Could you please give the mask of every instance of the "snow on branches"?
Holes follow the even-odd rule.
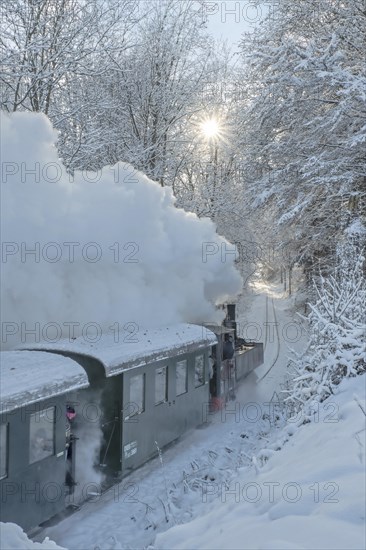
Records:
[[[268,217],[268,233],[272,238],[275,230],[280,240],[289,229],[297,243],[297,258],[309,260],[314,267],[320,259],[323,265],[332,264],[334,246],[342,232],[358,217],[365,218],[365,181],[366,99],[365,95],[366,77],[364,58],[366,44],[364,0],[355,0],[351,2],[308,0],[298,3],[291,0],[283,0],[279,5],[276,19],[269,17],[253,36],[244,37],[242,43],[242,57],[248,80],[252,83],[252,99],[237,115],[242,124],[242,142],[248,164],[257,168],[248,183],[248,197],[251,201],[254,214],[258,214],[258,197],[263,198],[260,207],[263,218]]]
[[[290,405],[295,413],[301,410],[306,414],[301,417],[310,420],[312,408],[317,402],[321,402],[334,392],[335,387],[345,378],[363,374],[366,369],[366,347],[365,340],[366,318],[365,306],[366,300],[365,260],[359,245],[350,240],[340,245],[338,251],[338,262],[333,274],[325,278],[321,274],[318,281],[313,281],[316,295],[315,303],[310,304],[310,313],[308,317],[309,329],[309,342],[307,347],[300,355],[294,352],[289,364],[290,381],[287,385],[285,402]]]

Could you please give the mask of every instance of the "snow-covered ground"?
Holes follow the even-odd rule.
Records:
[[[295,320],[291,300],[285,298],[279,284],[265,285],[257,281],[252,287],[252,294],[245,296],[237,311],[243,310],[239,329],[246,337],[265,341],[265,362],[240,388],[235,402],[228,403],[226,410],[209,416],[209,423],[187,434],[157,458],[135,472],[117,486],[85,505],[70,517],[38,534],[35,540],[42,541],[47,536],[61,546],[72,550],[83,549],[103,550],[155,548],[160,549],[185,548],[302,549],[365,548],[364,473],[365,467],[364,424],[365,416],[352,395],[356,393],[361,404],[365,397],[365,377],[349,380],[342,384],[337,395],[322,404],[314,422],[297,428],[295,422],[286,422],[286,414],[280,412],[276,399],[286,372],[287,345],[301,347],[304,334],[295,338]],[[263,329],[258,338],[251,330]]]
[[[210,490],[215,492],[216,500],[208,506],[207,514],[187,524],[178,526],[158,536],[155,542],[155,548],[164,549],[273,549],[283,550],[336,549],[345,550],[365,548],[365,413],[356,401],[365,402],[365,374],[361,377],[342,381],[337,395],[323,403],[316,421],[305,425],[296,431],[289,426],[280,432],[278,450],[273,451],[273,443],[269,447],[268,458],[256,472],[247,468],[240,468],[237,476],[228,487],[214,485]],[[285,432],[288,440],[282,448]]]
[[[41,543],[30,540],[21,528],[17,525],[13,523],[0,523],[0,546],[1,550],[65,550],[47,538]]]

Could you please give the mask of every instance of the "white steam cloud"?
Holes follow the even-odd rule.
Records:
[[[175,207],[171,190],[160,186],[123,162],[95,173],[77,173],[71,178],[59,160],[55,143],[58,136],[45,115],[30,113],[15,113],[1,116],[2,211],[1,215],[2,261],[2,348],[6,349],[43,340],[55,341],[62,336],[77,336],[84,333],[89,339],[96,337],[99,330],[129,326],[158,326],[181,322],[221,321],[222,313],[215,308],[240,292],[242,281],[234,266],[234,247],[216,233],[214,224],[208,218],[202,219]]]

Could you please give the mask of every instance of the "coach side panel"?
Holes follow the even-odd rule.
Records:
[[[63,510],[65,503],[65,422],[66,396],[61,396],[20,408],[1,415],[0,420],[1,455],[0,487],[1,499],[1,508],[0,517],[2,522],[15,522],[26,530],[36,526]]]

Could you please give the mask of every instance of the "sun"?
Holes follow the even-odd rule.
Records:
[[[204,135],[207,139],[211,139],[216,138],[219,136],[220,132],[220,127],[217,120],[213,118],[205,120],[201,125],[201,128]]]
[[[200,116],[193,122],[194,126],[195,134],[200,141],[205,141],[208,145],[216,147],[222,144],[229,145],[229,129],[225,119],[219,112],[214,112],[210,113],[207,113],[202,116]]]

